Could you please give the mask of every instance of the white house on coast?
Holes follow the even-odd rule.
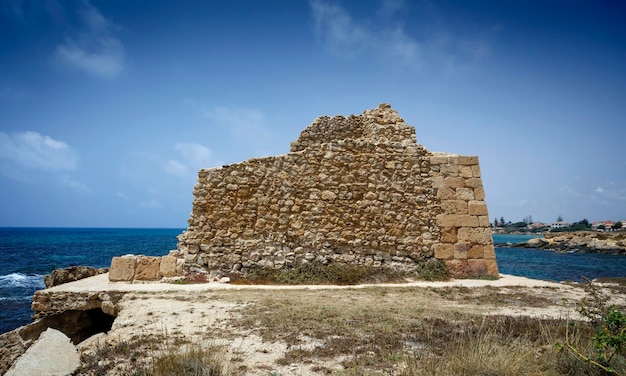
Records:
[[[569,227],[571,226],[571,224],[567,222],[562,221],[559,221],[555,222],[550,225],[551,229],[557,229]]]

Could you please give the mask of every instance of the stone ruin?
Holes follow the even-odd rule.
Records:
[[[416,270],[427,260],[442,259],[453,276],[470,277],[498,277],[498,271],[478,157],[430,152],[416,142],[415,128],[407,124],[389,104],[381,104],[377,108],[365,111],[362,115],[319,117],[301,133],[286,155],[256,158],[239,163],[198,171],[198,181],[193,190],[193,207],[187,230],[179,236],[178,250],[171,254],[183,259],[185,271],[201,270],[209,272],[244,272],[259,268],[284,268],[307,262],[338,263],[395,268],[406,271]]]

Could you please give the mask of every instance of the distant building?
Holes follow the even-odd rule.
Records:
[[[550,227],[553,229],[557,229],[569,227],[571,226],[571,224],[567,222],[562,221],[558,221],[551,224]]]
[[[544,228],[549,226],[548,225],[543,223],[537,222],[533,222],[527,226],[528,228],[528,229],[532,230]]]
[[[592,229],[596,230],[597,231],[610,231],[612,230],[615,223],[616,222],[610,221],[598,221],[592,223]],[[602,226],[602,228],[599,227]]]

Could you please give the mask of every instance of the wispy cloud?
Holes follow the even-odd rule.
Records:
[[[69,175],[63,175],[60,180],[61,184],[70,188],[74,191],[81,194],[90,194],[94,192],[91,188],[77,180],[73,178]]]
[[[65,142],[56,140],[48,136],[32,131],[9,134],[0,131],[0,160],[4,163],[9,163],[21,168],[29,168],[54,171],[57,170],[72,170],[76,168],[78,159],[75,151]]]
[[[227,130],[236,142],[260,152],[265,152],[264,147],[270,140],[272,133],[265,123],[265,113],[259,110],[250,108],[219,106],[210,107],[191,99],[187,99],[182,102],[195,112],[210,121],[215,126]]]
[[[85,2],[83,6],[78,12],[82,25],[78,32],[71,36],[66,37],[64,42],[56,48],[55,55],[58,60],[70,67],[75,68],[100,77],[114,77],[121,73],[124,68],[125,54],[123,44],[115,35],[115,26],[101,14],[99,10],[88,2]]]
[[[621,204],[626,201],[626,183],[621,184],[614,182],[607,182],[602,186],[598,186],[595,190],[596,197],[607,200],[622,202]]]
[[[332,0],[311,0],[310,4],[312,17],[314,21],[316,37],[332,54],[346,58],[352,58],[363,55],[368,55],[384,63],[419,71],[425,66],[437,67],[447,73],[466,70],[467,63],[487,57],[493,45],[493,37],[500,29],[492,25],[476,32],[455,33],[442,22],[433,22],[429,26],[415,25],[409,30],[403,23],[409,8],[408,3],[402,0],[383,0],[378,11],[368,13],[372,18],[355,18],[348,10]],[[425,10],[436,14],[436,18],[442,17],[431,3]]]
[[[198,169],[203,168],[213,167],[218,164],[212,158],[212,153],[210,149],[198,143],[179,142],[174,146],[179,155],[179,159],[170,159],[166,161],[164,168],[167,173],[181,177],[187,177],[191,175],[195,176]]]
[[[54,176],[58,184],[67,187],[80,194],[89,194],[93,192],[91,188],[72,177],[68,172],[76,170],[78,162],[78,156],[75,150],[63,141],[56,140],[49,136],[43,135],[37,132],[29,131],[9,134],[0,131],[0,172],[6,177],[17,180],[28,181],[35,171],[40,172],[46,172]]]
[[[314,21],[316,34],[320,39],[333,53],[338,54],[352,56],[360,53],[376,42],[369,31],[354,22],[350,14],[345,9],[334,3],[318,0],[310,2]]]

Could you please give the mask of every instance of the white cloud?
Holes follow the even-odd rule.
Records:
[[[183,163],[176,160],[171,160],[171,159],[166,162],[165,169],[165,171],[170,174],[173,175],[181,177],[185,177],[189,172],[189,168],[184,164]]]
[[[310,2],[311,7],[315,24],[315,31],[318,36],[328,47],[333,52],[338,54],[351,56],[360,53],[370,45],[374,41],[368,31],[356,24],[354,22],[348,12],[336,4],[320,0],[315,0]]]
[[[76,168],[78,159],[75,151],[66,143],[41,134],[37,132],[29,131],[9,134],[0,131],[0,161],[13,165],[20,168],[30,168],[53,171],[58,170],[72,170]]]
[[[175,149],[179,154],[180,160],[174,159],[167,160],[164,167],[165,171],[170,174],[181,177],[186,177],[195,176],[196,172],[201,168],[206,168],[213,167],[217,165],[211,158],[212,152],[206,147],[198,143],[188,142],[180,142],[175,144]]]
[[[200,144],[196,143],[190,143],[180,142],[175,145],[175,148],[190,165],[195,168],[209,167],[212,163],[211,158],[211,151],[206,147]]]
[[[66,38],[63,44],[57,46],[55,53],[58,60],[69,66],[97,76],[108,77],[114,77],[121,73],[124,68],[125,53],[122,43],[114,34],[114,25],[100,13],[98,9],[86,1],[84,6],[79,12],[79,16],[83,24],[81,31],[75,36]]]
[[[403,20],[408,9],[406,1],[400,0],[383,0],[377,12],[367,13],[377,17],[373,19],[356,19],[344,8],[335,2],[324,0],[311,0],[310,5],[317,38],[331,53],[346,58],[352,58],[360,55],[367,54],[384,63],[417,71],[426,66],[437,68],[447,73],[466,71],[468,63],[488,56],[493,42],[493,36],[500,31],[498,27],[490,27],[474,32],[455,33],[442,22],[428,22],[426,26],[413,19],[414,27],[409,31],[404,27]],[[425,8],[424,12],[436,19],[442,17],[434,5],[429,3],[431,6]],[[424,33],[421,38],[417,35],[417,28]]]

